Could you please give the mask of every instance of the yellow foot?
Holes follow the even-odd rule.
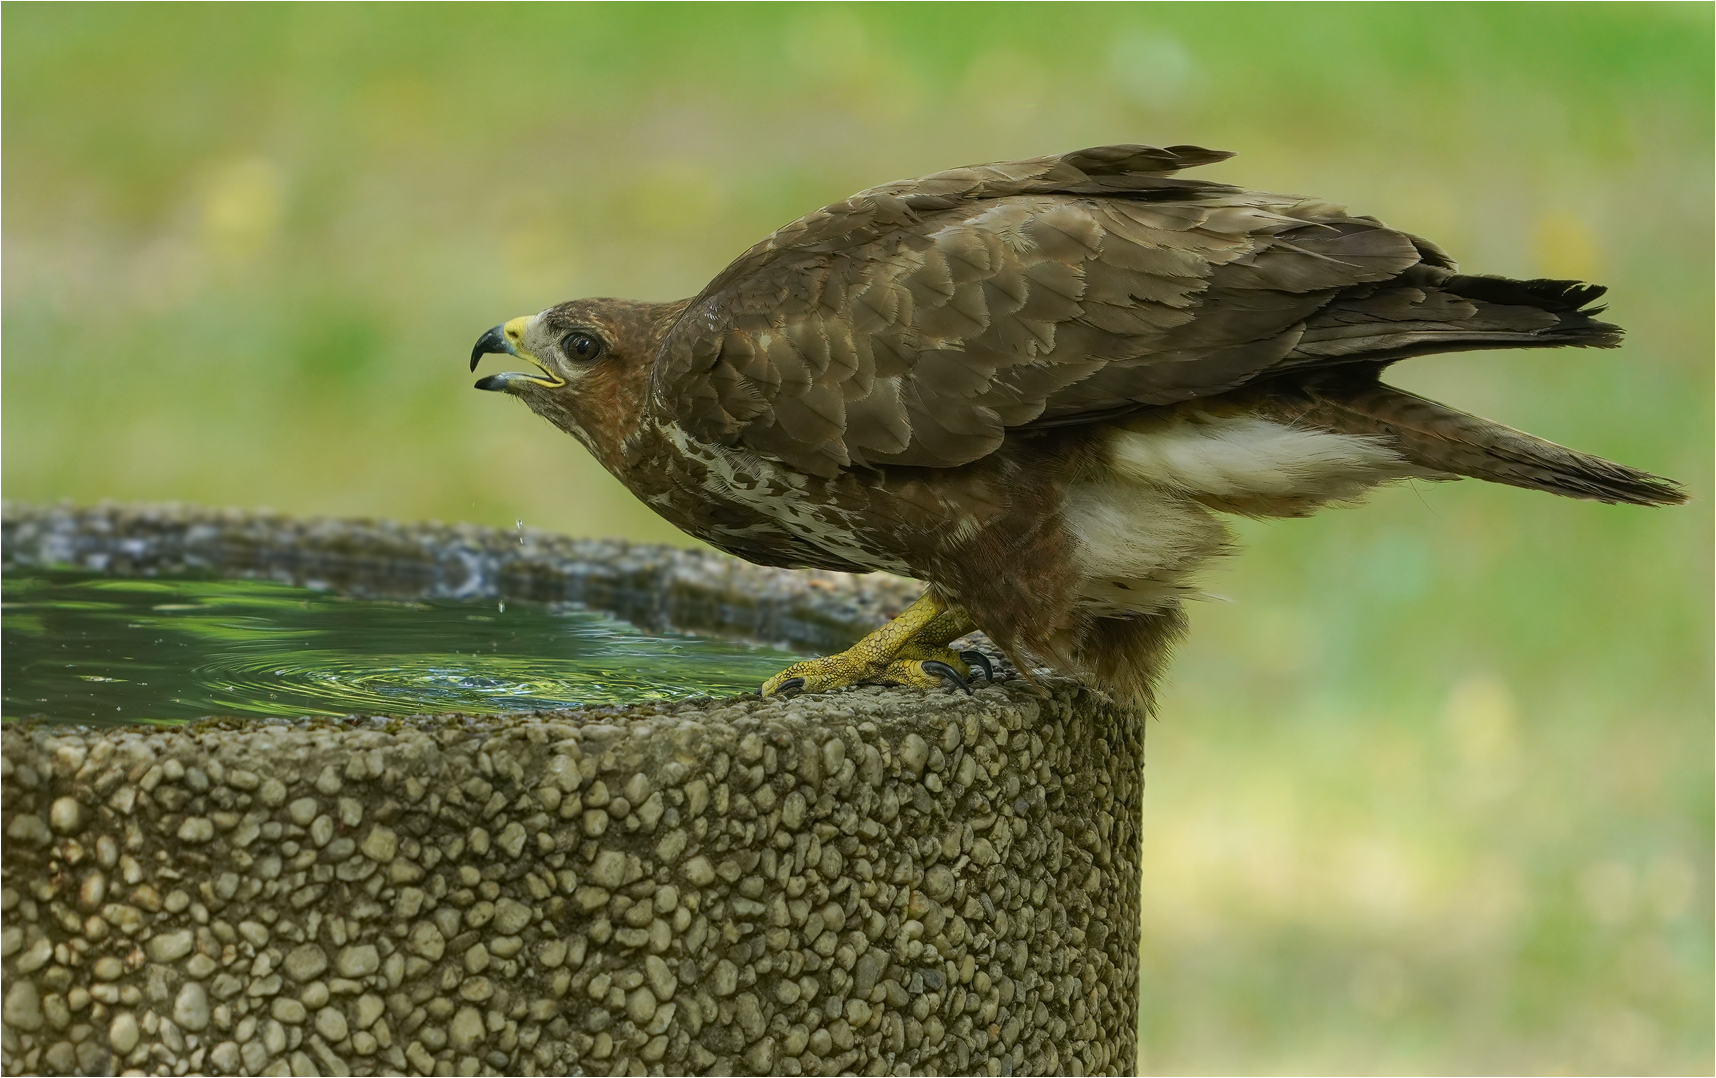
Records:
[[[906,685],[933,689],[949,683],[970,694],[971,665],[981,666],[987,681],[993,676],[988,659],[977,651],[956,653],[945,647],[948,642],[972,630],[972,624],[962,611],[944,607],[928,592],[902,614],[845,651],[829,656],[795,663],[768,680],[761,688],[762,695],[825,691],[860,684]]]
[[[902,685],[929,689],[949,684],[969,694],[973,666],[981,667],[987,680],[990,672],[989,661],[980,651],[956,653],[947,648],[913,649],[913,657],[877,662],[854,656],[851,651],[793,664],[769,680],[761,689],[763,695],[823,692],[859,684]]]

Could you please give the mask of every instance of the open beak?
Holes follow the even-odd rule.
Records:
[[[475,383],[475,389],[513,393],[515,386],[528,383],[550,388],[558,388],[566,382],[554,374],[540,361],[519,347],[519,342],[532,316],[522,316],[494,327],[483,334],[476,343],[471,354],[470,369],[474,372],[484,354],[506,354],[527,360],[539,370],[540,376],[515,372],[505,372],[485,377]]]

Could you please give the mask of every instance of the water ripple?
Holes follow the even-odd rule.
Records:
[[[213,714],[287,716],[359,713],[402,714],[459,710],[492,713],[748,691],[795,657],[777,650],[678,634],[648,634],[604,614],[517,603],[359,601],[269,582],[222,580],[126,580],[69,572],[18,571],[5,574],[3,617],[4,715],[8,720],[33,715],[80,722],[178,721]]]

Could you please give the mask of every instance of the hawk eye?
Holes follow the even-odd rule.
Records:
[[[602,352],[602,343],[600,339],[589,333],[580,331],[569,334],[561,341],[564,354],[570,359],[585,362],[594,361]]]

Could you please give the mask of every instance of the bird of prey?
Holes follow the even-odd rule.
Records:
[[[969,166],[875,187],[791,222],[738,257],[695,297],[670,303],[576,299],[490,329],[470,357],[502,352],[531,362],[533,372],[488,375],[476,387],[510,394],[581,442],[621,482],[668,521],[714,547],[763,565],[900,573],[928,584],[913,607],[845,652],[792,665],[764,685],[764,693],[825,690],[855,684],[964,685],[980,655],[947,646],[978,627],[1023,670],[1046,663],[1148,707],[1153,679],[1182,628],[1196,570],[1230,543],[1222,516],[1297,517],[1392,481],[1468,477],[1602,502],[1661,505],[1685,500],[1674,482],[1567,448],[1384,384],[1387,365],[1414,356],[1473,349],[1616,346],[1622,330],[1597,318],[1600,285],[1463,274],[1437,244],[1321,201],[1174,175],[1233,155],[1192,146],[1107,145],[1049,157]]]

